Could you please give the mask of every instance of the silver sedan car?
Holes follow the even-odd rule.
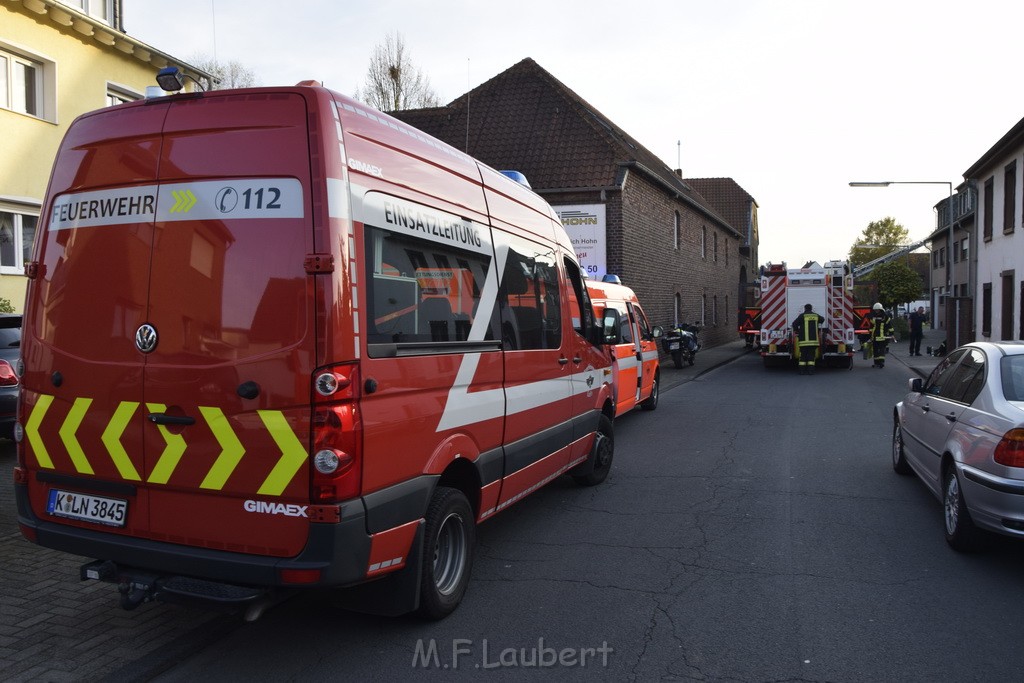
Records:
[[[892,465],[899,474],[915,473],[942,502],[946,541],[957,551],[975,550],[986,531],[1024,538],[1024,342],[975,342],[955,349],[936,367],[927,380],[916,378],[909,381],[910,392],[895,406],[892,445]]]

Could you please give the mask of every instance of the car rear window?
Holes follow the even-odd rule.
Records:
[[[16,328],[12,329],[0,329],[0,348],[16,347],[20,346],[20,328]]]
[[[1013,401],[1024,401],[1024,355],[1014,355],[1012,356],[1004,356],[1001,360],[1001,374],[1004,397],[1008,400]]]

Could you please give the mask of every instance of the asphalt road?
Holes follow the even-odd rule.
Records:
[[[893,474],[889,454],[892,403],[904,392],[911,370],[896,362],[880,372],[858,358],[854,371],[824,370],[809,378],[790,370],[765,371],[756,355],[749,355],[663,393],[657,411],[633,413],[616,421],[616,461],[609,481],[590,490],[560,479],[480,527],[473,582],[459,611],[440,623],[369,617],[338,610],[327,593],[308,594],[277,606],[252,625],[177,607],[146,604],[134,612],[120,612],[113,587],[78,583],[78,560],[34,547],[18,538],[6,491],[0,501],[0,550],[16,564],[0,569],[0,670],[0,678],[32,680],[219,680],[517,679],[527,675],[556,680],[920,681],[1019,679],[1024,657],[1019,641],[1024,544],[997,539],[980,555],[958,556],[943,542],[940,506],[916,479]],[[34,642],[25,646],[21,621],[33,619]]]

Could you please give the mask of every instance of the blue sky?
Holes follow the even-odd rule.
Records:
[[[447,0],[374,2],[315,0],[285,4],[232,0],[174,0],[124,0],[124,24],[129,34],[184,60],[203,54],[240,62],[254,72],[262,85],[290,85],[310,77],[349,95],[362,85],[373,48],[392,30],[401,33],[413,60],[445,103],[529,56],[674,168],[681,166],[686,177],[732,177],[759,202],[761,261],[787,261],[790,265],[841,258],[868,223],[890,215],[910,230],[911,240],[923,239],[936,225],[932,206],[948,194],[944,184],[854,190],[847,182],[874,180],[959,182],[963,172],[1024,116],[1024,89],[1017,84],[1024,5],[1018,0],[976,0],[969,4],[944,0],[765,0],[589,2]]]

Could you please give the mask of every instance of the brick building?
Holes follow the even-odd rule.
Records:
[[[711,346],[736,339],[737,309],[742,307],[746,283],[756,267],[756,204],[744,191],[752,222],[735,227],[722,212],[731,203],[723,199],[720,209],[644,147],[529,57],[443,107],[393,112],[396,117],[460,149],[498,169],[514,169],[525,174],[532,187],[556,209],[574,242],[582,264],[593,278],[612,272],[635,290],[653,324],[704,320],[703,343]]]

